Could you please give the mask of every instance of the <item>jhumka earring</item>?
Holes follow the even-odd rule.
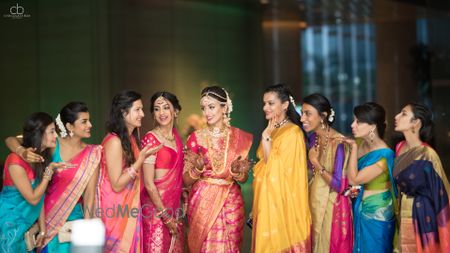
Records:
[[[375,134],[374,135],[374,130],[370,130],[370,132],[369,137],[371,142],[375,141],[374,140]]]

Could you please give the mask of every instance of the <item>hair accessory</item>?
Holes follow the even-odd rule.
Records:
[[[289,96],[290,102],[293,106],[295,109],[296,105],[294,98],[290,95]]]
[[[60,114],[58,114],[55,120],[56,124],[58,127],[60,131],[60,135],[63,139],[64,138],[67,136],[67,132],[65,127],[64,126],[63,122],[61,120]]]
[[[227,105],[228,109],[227,112],[229,118],[230,116],[230,114],[233,110],[233,105],[228,93],[224,88],[221,89],[225,92],[226,96]]]
[[[334,121],[335,113],[334,109],[332,107],[330,110],[331,112],[329,116],[328,117],[328,121],[331,123]]]

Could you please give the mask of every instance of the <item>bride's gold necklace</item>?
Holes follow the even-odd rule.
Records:
[[[223,146],[223,144],[221,148],[220,146],[216,149],[219,149],[219,155],[220,153],[224,154],[223,157],[223,162],[220,158],[220,156],[218,160],[214,155],[212,142],[211,137],[206,136],[208,158],[209,157],[210,158],[211,166],[212,170],[217,174],[223,172],[226,166],[228,151],[229,144],[230,130],[226,128],[219,134],[221,135],[217,136],[214,136],[212,132],[208,130],[209,134],[213,137],[220,138],[224,133],[226,136],[225,140],[224,138],[225,144],[224,151],[223,149],[221,153],[220,150]],[[218,139],[217,142],[220,142],[220,139]]]

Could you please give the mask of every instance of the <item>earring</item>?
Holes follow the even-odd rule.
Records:
[[[230,119],[227,113],[224,113],[223,116],[223,122],[224,122],[226,126],[230,126]]]
[[[323,120],[321,120],[321,129],[324,130],[325,128],[325,123],[324,125]]]
[[[415,134],[415,130],[413,126],[411,129],[411,130],[413,134]]]
[[[374,135],[374,130],[370,130],[369,137],[371,142],[375,141],[374,140],[375,134]]]
[[[71,137],[73,137],[74,134],[72,130],[70,130],[69,135]]]

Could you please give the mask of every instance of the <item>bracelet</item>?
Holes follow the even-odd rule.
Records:
[[[239,173],[235,176],[232,175],[233,179],[237,180],[237,181],[241,180],[245,178],[245,173],[241,173],[243,172]]]
[[[325,173],[325,169],[326,168],[322,167],[319,172],[321,176],[322,174],[323,176],[324,171]]]
[[[199,179],[200,177],[200,175],[198,174],[194,174],[196,173],[192,171],[192,170],[191,168],[188,172],[190,177],[195,180]]]
[[[266,137],[262,136],[265,141],[269,142],[273,141],[272,140],[270,136],[268,137]]]
[[[51,181],[53,173],[54,173],[53,169],[47,166],[44,171],[43,178],[44,179],[48,179],[46,180]]]
[[[131,179],[135,179],[137,175],[137,171],[134,169],[133,165],[129,167],[126,169],[126,170],[128,174],[131,178]]]
[[[40,231],[38,235],[43,236],[45,236],[46,233],[43,231],[41,231],[41,233]]]

